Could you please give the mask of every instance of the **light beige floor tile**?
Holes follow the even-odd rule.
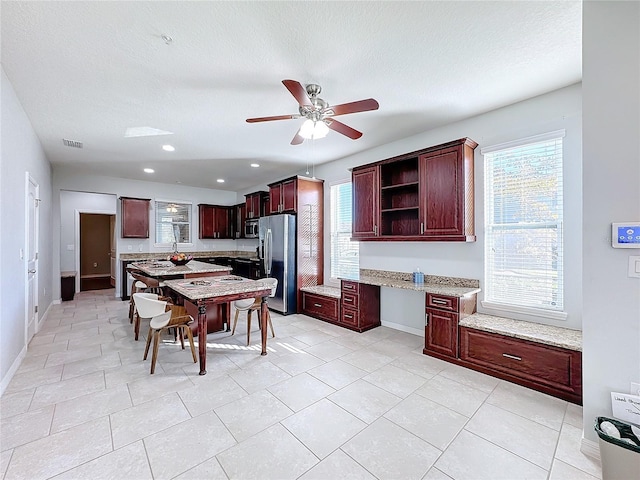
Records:
[[[47,436],[50,432],[51,421],[54,411],[54,406],[50,406],[6,418],[4,417],[0,420],[1,444],[0,449],[5,450],[19,446]]]
[[[370,330],[363,332],[359,335],[373,342],[377,342],[391,337],[395,334],[396,330],[385,326],[381,326]]]
[[[550,428],[518,415],[489,404],[484,404],[466,425],[465,429],[547,470],[550,469],[558,440],[559,432]]]
[[[360,465],[341,450],[337,450],[330,455],[299,478],[299,480],[327,480],[331,479],[352,480],[376,480],[376,478]]]
[[[412,394],[389,411],[383,416],[439,449],[444,450],[466,424],[468,418],[441,405],[435,403],[417,394]]]
[[[439,373],[445,377],[476,389],[491,393],[501,380],[494,377],[463,367],[451,364]]]
[[[583,471],[593,476],[600,478],[602,474],[600,463],[594,459],[584,454],[580,451],[582,435],[582,428],[577,428],[568,424],[563,424],[560,434],[560,437],[556,451],[555,458],[573,467]]]
[[[228,478],[221,466],[216,457],[214,457],[202,463],[178,476],[172,480],[228,480]]]
[[[414,374],[395,366],[389,364],[362,378],[366,381],[400,397],[405,398],[421,386],[426,382],[426,378]]]
[[[255,480],[273,479],[284,480],[295,479],[318,463],[318,459],[281,425],[277,424],[218,455],[218,459],[230,479]]]
[[[417,335],[409,333],[396,330],[393,330],[392,334],[387,338],[391,341],[405,345],[412,349],[420,347],[424,348],[425,342],[424,335]]]
[[[44,345],[54,343],[54,340],[56,336],[55,334],[38,334],[33,337],[29,343],[29,348],[31,348],[40,345]]]
[[[253,393],[274,384],[278,383],[291,377],[290,375],[267,360],[262,357],[262,361],[254,366],[238,371],[233,372],[229,374],[237,383],[249,393]]]
[[[80,479],[103,480],[123,479],[148,480],[154,479],[153,478],[142,440],[130,445],[123,447],[86,463],[54,477],[55,480],[76,480]]]
[[[98,327],[93,324],[96,322],[87,322],[87,328],[81,329],[73,326],[70,330],[56,334],[56,342],[60,342],[67,341],[72,339],[76,340],[94,336],[99,334]]]
[[[0,397],[0,418],[5,419],[15,415],[21,414],[27,412],[34,394],[35,388],[21,390],[14,393],[9,393],[5,394]]]
[[[602,478],[600,477],[596,477],[561,461],[556,459],[553,463],[550,474],[549,480],[594,480]]]
[[[384,339],[373,344],[369,346],[366,350],[374,353],[378,353],[392,358],[394,360],[401,357],[411,353],[411,348],[401,343],[395,342],[390,339]]]
[[[362,420],[367,423],[371,423],[381,416],[401,401],[401,398],[362,380],[359,380],[329,396],[328,399],[335,403]]]
[[[332,338],[332,341],[343,345],[353,349],[354,350],[358,350],[363,349],[376,342],[378,340],[371,338],[365,337],[358,333],[349,331],[349,332],[344,334],[339,337]]]
[[[416,393],[459,413],[468,417],[472,416],[487,398],[489,394],[480,390],[459,383],[442,376],[436,375],[415,392]]]
[[[109,332],[105,333],[99,333],[81,338],[70,339],[68,349],[78,348],[78,347],[94,345],[107,344],[115,342],[115,338],[113,334]]]
[[[139,379],[146,378],[150,375],[149,371],[150,367],[148,362],[143,362],[141,358],[134,363],[128,363],[125,356],[123,359],[122,352],[118,352],[122,363],[121,367],[107,368],[104,371],[105,381],[107,388],[110,388],[122,384],[131,383]],[[156,373],[163,373],[161,366],[156,365]]]
[[[177,394],[170,394],[149,402],[123,410],[110,415],[114,448],[119,448],[165,429],[191,418]]]
[[[324,399],[289,417],[281,422],[288,430],[320,459],[326,457],[368,425],[328,400]]]
[[[271,362],[289,374],[294,376],[316,367],[324,364],[326,362],[306,352],[302,352],[300,353],[292,353],[284,355],[271,359]]]
[[[314,330],[306,331],[303,333],[295,335],[294,338],[310,346],[318,344],[324,342],[328,341],[334,338],[335,336],[316,329]]]
[[[29,356],[25,357],[16,372],[16,374],[20,374],[37,370],[44,369],[47,358],[47,355],[42,355],[38,356]]]
[[[294,411],[299,411],[314,403],[335,391],[334,389],[307,373],[303,373],[267,388],[268,390],[287,406]]]
[[[566,401],[518,385],[503,381],[502,380],[487,399],[487,403],[494,405],[517,414],[528,418],[541,424],[559,431],[562,424],[567,405]]]
[[[241,442],[272,425],[293,414],[291,410],[270,393],[265,390],[260,391],[240,399],[235,402],[219,407],[214,410],[219,417],[236,439]]]
[[[249,394],[243,389],[232,379],[227,375],[220,377],[215,377],[213,381],[201,382],[190,388],[180,390],[178,394],[187,408],[190,414],[194,417],[216,408],[238,400]],[[209,377],[209,373],[205,376]]]
[[[281,339],[286,339],[306,332],[307,330],[291,325],[274,325],[274,329],[278,328],[277,329],[276,334],[276,338]],[[241,330],[237,330],[236,333],[237,335],[239,331],[242,336],[243,333],[246,339],[246,329]]]
[[[432,467],[423,478],[422,480],[453,480],[453,479],[436,468]]]
[[[100,391],[105,389],[104,374],[100,371],[82,376],[60,381],[56,383],[48,384],[37,387],[31,404],[30,409],[37,409],[49,405],[61,402],[88,394]]]
[[[23,373],[16,373],[10,382],[5,392],[7,393],[16,392],[20,390],[34,388],[42,385],[59,382],[61,378],[63,370],[63,365],[58,365],[58,366],[41,369]]]
[[[235,440],[214,412],[211,411],[176,425],[146,438],[144,440],[154,478],[172,478],[194,467],[206,459],[211,457],[236,444]]]
[[[15,449],[7,470],[6,479],[26,479],[31,480],[46,479],[85,463],[112,451],[111,437],[108,417],[99,419],[41,439],[22,446]]]
[[[64,364],[64,368],[62,378],[64,380],[111,368],[121,366],[121,361],[117,352],[110,352],[110,353],[89,359]]]
[[[48,355],[54,353],[67,351],[68,340],[63,341],[52,343],[40,345],[36,345],[28,348],[26,356],[28,357],[35,356]]]
[[[296,321],[293,321],[289,324],[299,328],[303,330],[308,331],[317,330],[318,326],[320,325],[321,321],[304,315],[298,315]]]
[[[402,368],[410,372],[424,377],[429,379],[438,374],[450,365],[449,363],[443,361],[420,353],[420,354],[411,353],[394,360],[392,365]]]
[[[51,428],[52,433],[58,432],[86,422],[92,420],[123,410],[132,406],[128,389],[126,385],[120,385],[112,388],[85,395],[61,402],[56,405]]]
[[[577,428],[583,429],[583,407],[572,403],[567,402],[567,407],[564,418],[564,423],[567,423]]]
[[[322,365],[306,372],[335,389],[340,389],[367,375],[366,371],[344,362],[340,358]]]
[[[369,426],[340,448],[361,465],[378,478],[411,480],[415,479],[420,480],[434,463],[440,454],[439,450],[386,419],[381,418]]]
[[[307,348],[306,351],[319,358],[327,362],[334,360],[354,351],[353,349],[330,340],[330,341],[320,343]]]
[[[147,377],[141,378],[129,383],[128,385],[132,400],[134,405],[138,405],[162,396],[178,392],[195,386],[188,377],[182,372],[169,374],[161,373],[148,374]]]
[[[4,476],[8,466],[14,450],[10,449],[11,450],[5,450],[0,452],[0,477],[4,478]]]
[[[452,478],[459,480],[511,480],[518,479],[545,480],[547,476],[547,471],[498,446],[471,433],[463,430],[435,463],[436,468]]]
[[[368,350],[358,350],[344,356],[340,360],[357,367],[370,373],[393,361],[395,357],[372,351],[367,349]]]
[[[49,354],[47,361],[45,365],[48,367],[84,360],[100,356],[102,353],[100,345],[91,345],[91,346],[80,348],[75,348],[72,350],[57,352]]]

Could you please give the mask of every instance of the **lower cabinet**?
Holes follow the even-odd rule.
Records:
[[[340,299],[302,291],[302,312],[307,315],[316,318],[328,321],[334,323],[338,323],[339,317]]]
[[[458,357],[458,326],[460,319],[475,312],[476,302],[476,294],[465,297],[455,297],[426,293],[425,322],[425,346],[424,353],[433,356],[445,359]]]
[[[380,326],[380,287],[374,285],[362,284],[356,281],[341,280],[341,313],[340,320],[338,324],[345,327],[360,332],[365,331],[375,327]]]

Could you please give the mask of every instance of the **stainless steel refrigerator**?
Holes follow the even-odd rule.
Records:
[[[296,313],[296,216],[287,214],[279,214],[259,218],[259,231],[260,253],[266,277],[278,279],[278,284],[275,296],[269,299],[268,303],[270,308],[285,315]]]

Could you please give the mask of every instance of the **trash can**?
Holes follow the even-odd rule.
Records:
[[[597,417],[595,429],[599,437],[599,445],[602,467],[602,480],[621,480],[640,479],[640,439],[633,431],[631,425],[617,420],[604,417]],[[620,438],[611,435],[610,426],[605,426],[604,431],[601,426],[603,422],[608,422],[616,428],[619,434]],[[636,428],[636,432],[640,432],[640,430]]]
[[[61,272],[61,301],[71,301],[74,299],[75,289],[75,281],[76,271],[68,271],[64,272]]]

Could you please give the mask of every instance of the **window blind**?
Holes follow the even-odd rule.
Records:
[[[485,301],[521,307],[561,311],[563,307],[563,213],[562,132],[553,138],[540,138],[536,141],[500,149],[483,150],[485,166]]]
[[[335,279],[346,276],[348,277],[358,273],[359,267],[359,244],[350,240],[352,232],[352,186],[350,181],[331,186],[330,200],[331,204],[331,250],[330,259],[331,277]]]
[[[171,244],[175,242],[180,243],[190,243],[191,203],[184,203],[164,201],[155,201],[155,207],[156,243]]]

